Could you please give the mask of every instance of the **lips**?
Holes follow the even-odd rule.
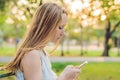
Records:
[[[57,38],[59,39],[64,38],[62,37],[64,36],[60,36],[60,37]]]

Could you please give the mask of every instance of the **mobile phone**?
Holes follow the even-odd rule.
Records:
[[[82,68],[86,63],[87,65],[88,61],[85,61],[81,64],[80,64],[79,68]]]

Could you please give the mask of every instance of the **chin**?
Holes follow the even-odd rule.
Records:
[[[60,43],[60,40],[62,39],[59,38],[50,42],[54,43],[52,44],[56,44]]]
[[[58,41],[53,40],[55,41],[52,41],[50,42],[54,44]]]
[[[55,44],[58,42],[56,41],[51,42],[54,44]]]

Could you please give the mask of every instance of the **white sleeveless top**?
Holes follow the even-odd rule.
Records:
[[[42,51],[38,50],[40,55],[40,58],[42,63],[41,67],[42,65],[42,80],[56,80],[57,76],[53,71],[51,65],[50,61],[47,55],[45,55]],[[17,70],[15,74],[16,80],[25,80],[24,77],[23,72],[21,70]]]

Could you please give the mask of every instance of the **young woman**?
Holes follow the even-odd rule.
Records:
[[[68,17],[67,18],[67,14],[65,10],[56,4],[54,3],[46,3],[38,7],[34,16],[33,17],[31,24],[28,31],[23,39],[21,44],[17,51],[16,55],[13,61],[9,63],[9,64],[5,66],[5,69],[9,70],[15,74],[17,80],[76,80],[78,76],[79,72],[80,74],[80,70],[78,67],[74,66],[68,65],[58,77],[56,75],[52,70],[50,61],[48,57],[48,53],[45,52],[44,49],[47,44],[47,43],[51,42],[55,43],[55,44],[59,42],[60,40],[64,35],[64,26],[66,25]]]

